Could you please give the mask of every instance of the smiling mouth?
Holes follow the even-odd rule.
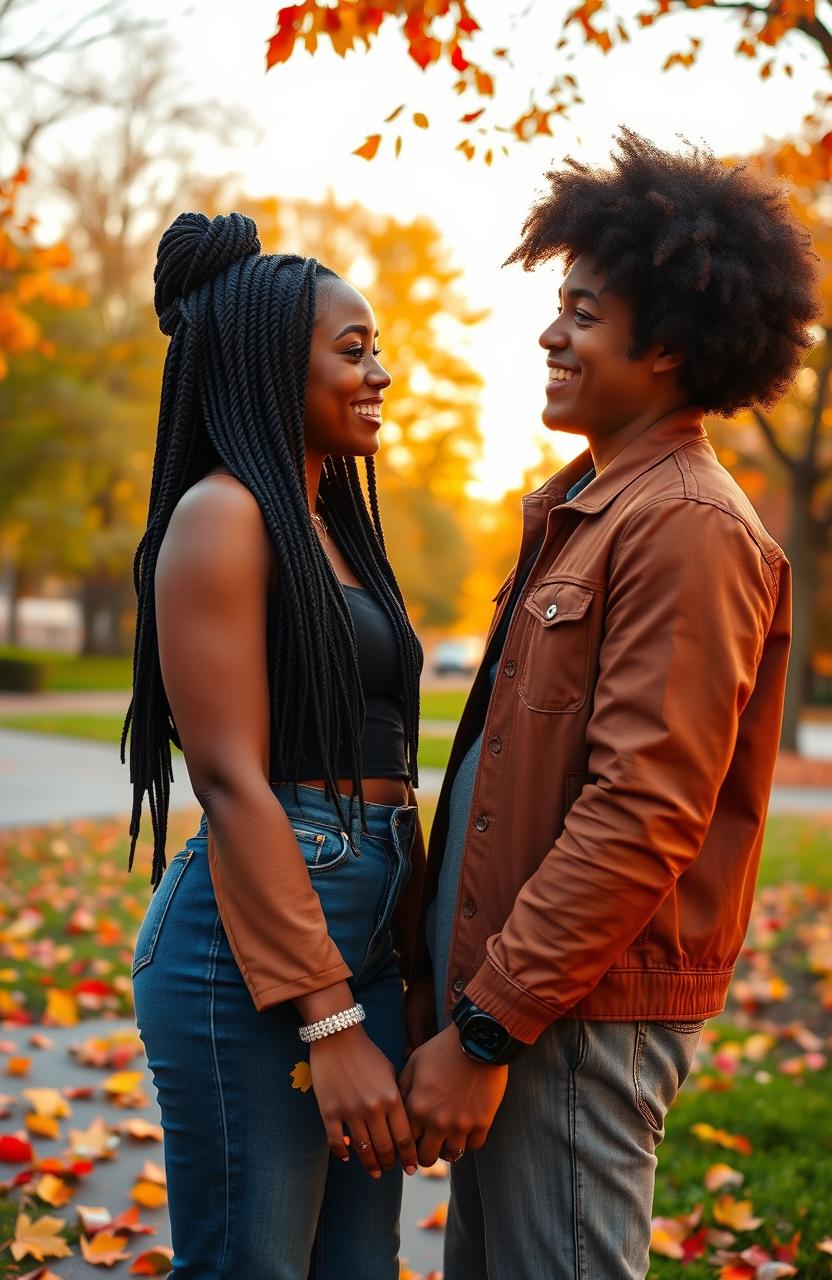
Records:
[[[382,419],[382,405],[379,401],[375,403],[368,403],[356,404],[352,406],[353,412],[358,416],[376,423],[381,423]]]
[[[558,367],[550,367],[547,383],[547,390],[556,387],[564,387],[576,380],[580,375],[575,371]]]

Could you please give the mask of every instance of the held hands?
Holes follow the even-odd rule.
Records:
[[[412,1053],[400,1078],[399,1085],[417,1143],[419,1164],[431,1166],[441,1154],[452,1159],[466,1149],[477,1149],[483,1146],[506,1089],[508,1074],[508,1066],[480,1064],[468,1058],[462,1050],[456,1026],[451,1025]]]
[[[343,1161],[348,1161],[350,1150],[354,1151],[372,1177],[380,1178],[382,1169],[392,1168],[398,1157],[408,1174],[416,1173],[417,1158],[414,1138],[397,1083],[393,1066],[359,1025],[314,1042],[310,1047],[310,1068],[312,1083],[332,1154]],[[344,1133],[345,1124],[350,1131],[349,1148]]]

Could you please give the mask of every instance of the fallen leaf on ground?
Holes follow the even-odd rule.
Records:
[[[102,1229],[90,1240],[84,1234],[80,1238],[80,1248],[86,1262],[92,1265],[100,1265],[111,1266],[120,1261],[129,1259],[131,1254],[124,1252],[126,1237],[115,1235],[107,1229]]]
[[[143,1079],[143,1073],[139,1071],[123,1071],[110,1076],[103,1082],[102,1087],[106,1093],[112,1096],[128,1095],[134,1092]]]
[[[735,1150],[743,1154],[751,1154],[752,1148],[748,1139],[739,1135],[733,1135],[724,1130],[705,1123],[698,1123],[691,1126],[691,1133],[702,1141],[715,1143],[729,1149]]]
[[[17,1134],[0,1136],[0,1162],[30,1164],[35,1156],[30,1142]]]
[[[140,1117],[137,1117],[120,1122],[116,1127],[118,1132],[136,1140],[144,1140],[163,1141],[164,1133],[161,1125],[154,1124]]]
[[[52,1116],[38,1114],[34,1112],[25,1117],[26,1128],[32,1133],[41,1137],[56,1139],[60,1134],[60,1125],[58,1119]]]
[[[448,1175],[448,1164],[438,1159],[432,1166],[419,1168],[419,1172],[423,1177],[431,1179],[447,1179]]]
[[[138,1206],[134,1205],[117,1216],[109,1225],[109,1229],[114,1233],[143,1234],[156,1234],[156,1228],[140,1221],[140,1211]]]
[[[704,1185],[709,1192],[715,1192],[726,1186],[738,1186],[743,1183],[745,1175],[739,1171],[724,1163],[718,1163],[709,1167],[704,1178]]]
[[[10,1245],[12,1255],[16,1262],[29,1254],[38,1261],[43,1261],[49,1257],[61,1258],[71,1256],[72,1250],[60,1233],[66,1224],[62,1219],[44,1216],[33,1222],[24,1212],[18,1216],[15,1228],[15,1235]]]
[[[88,1206],[78,1204],[76,1209],[83,1232],[89,1237],[106,1227],[110,1226],[112,1219],[109,1209],[104,1206]]]
[[[53,1207],[62,1207],[70,1201],[74,1193],[73,1189],[60,1178],[52,1174],[44,1174],[35,1185],[34,1190],[39,1199]]]
[[[54,1048],[56,1042],[51,1038],[42,1033],[36,1032],[30,1035],[28,1040],[29,1046],[42,1050],[50,1050]]]
[[[72,1109],[68,1101],[56,1088],[30,1088],[22,1091],[22,1095],[30,1104],[34,1112],[41,1116],[62,1118],[72,1116]]]
[[[131,1197],[136,1203],[146,1208],[159,1208],[167,1202],[167,1190],[156,1182],[141,1179],[132,1187]]]
[[[165,1170],[162,1166],[151,1160],[146,1160],[143,1165],[139,1176],[144,1180],[155,1183],[162,1186],[166,1186],[166,1174]]]
[[[173,1249],[163,1246],[158,1246],[137,1256],[129,1270],[130,1274],[149,1275],[167,1275],[170,1270],[173,1257]]]
[[[446,1202],[439,1203],[433,1212],[417,1223],[418,1228],[433,1230],[443,1230],[446,1224],[448,1212],[448,1206]]]
[[[650,1247],[651,1252],[660,1256],[671,1258],[678,1260],[683,1258],[682,1242],[689,1233],[686,1227],[676,1219],[658,1217],[653,1220]]]
[[[751,1230],[762,1224],[763,1219],[753,1216],[751,1200],[737,1201],[732,1195],[723,1195],[718,1197],[713,1206],[713,1217],[720,1224],[739,1232]]]
[[[73,1155],[92,1160],[112,1159],[120,1141],[118,1137],[110,1132],[107,1126],[101,1117],[96,1117],[86,1130],[70,1130],[71,1151]]]
[[[62,1027],[71,1027],[77,1025],[79,1018],[76,997],[71,993],[52,986],[47,992],[47,1002],[43,1017],[44,1024]]]
[[[828,1254],[832,1254],[832,1237],[827,1237],[817,1243],[816,1248],[820,1251],[824,1252]]]
[[[31,1064],[31,1058],[22,1056],[15,1056],[8,1059],[6,1066],[6,1074],[11,1077],[22,1077],[28,1074]]]

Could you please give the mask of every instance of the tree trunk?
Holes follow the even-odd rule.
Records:
[[[798,726],[809,689],[813,618],[816,595],[818,567],[818,551],[810,513],[811,485],[802,475],[795,475],[791,484],[791,511],[787,551],[792,569],[793,595],[793,618],[792,643],[787,681],[781,747],[795,752],[798,748]]]
[[[121,578],[114,578],[105,574],[97,574],[86,579],[82,585],[81,598],[83,622],[83,636],[82,651],[83,655],[122,656],[130,652],[130,641],[125,629],[123,621],[128,599],[130,584]]]

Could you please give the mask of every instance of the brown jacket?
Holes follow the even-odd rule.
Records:
[[[564,494],[593,464],[587,452],[523,500],[522,565],[545,531],[545,541],[514,611],[490,697],[487,651],[457,733],[431,836],[423,910],[435,893],[447,831],[450,781],[487,714],[460,881],[446,995],[448,1009],[463,992],[528,1043],[557,1018],[697,1020],[719,1013],[747,929],[779,736],[790,631],[790,573],[787,561],[710,447],[697,409],[675,412],[653,425],[571,502],[563,505]],[[492,634],[506,606],[513,573],[499,592]]]

